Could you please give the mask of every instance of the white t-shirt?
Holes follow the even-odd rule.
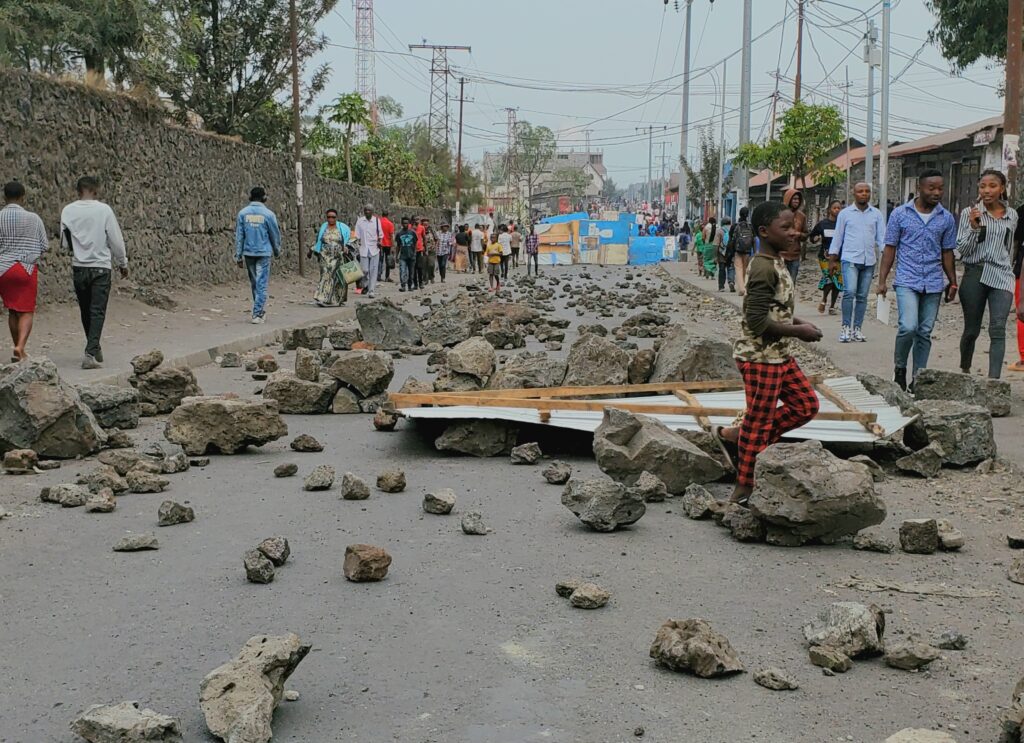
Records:
[[[499,234],[498,241],[502,248],[502,256],[509,256],[512,254],[511,243],[511,236],[507,232]]]
[[[927,225],[934,214],[935,210],[925,213],[918,211],[915,206],[915,210],[920,218],[921,218],[925,225]]]
[[[474,228],[471,234],[471,252],[483,252],[483,243],[484,235],[481,230]]]

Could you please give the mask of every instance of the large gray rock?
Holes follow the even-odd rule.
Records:
[[[390,355],[381,351],[351,350],[340,354],[326,371],[327,374],[353,390],[363,398],[385,392],[394,375],[394,364]]]
[[[301,348],[316,351],[320,350],[328,333],[328,328],[324,325],[312,325],[312,326],[289,329],[284,330],[282,334],[282,345],[285,350],[294,350]]]
[[[612,480],[602,479],[586,480],[570,479],[561,496],[561,503],[571,511],[585,524],[596,531],[609,532],[623,526],[627,526],[636,522],[645,514],[646,507],[641,493]]]
[[[138,427],[139,419],[139,398],[138,391],[131,387],[102,384],[80,385],[76,388],[82,401],[92,411],[99,425],[105,428],[133,429]]]
[[[333,349],[338,350],[351,350],[354,344],[363,340],[362,333],[360,328],[357,322],[352,321],[344,324],[336,324],[329,327],[328,332],[328,342]]]
[[[271,723],[273,714],[283,695],[285,682],[310,650],[311,646],[303,643],[296,634],[281,636],[253,636],[235,658],[210,672],[203,680],[200,690],[200,704],[209,732],[227,743],[266,743],[272,739]]]
[[[175,718],[161,714],[147,708],[140,709],[138,701],[128,701],[111,705],[92,705],[70,724],[72,731],[90,743],[182,743],[180,723]]]
[[[467,340],[460,342],[449,350],[447,354],[447,366],[453,373],[469,375],[477,379],[481,385],[485,384],[494,372],[496,363],[495,347],[482,337],[475,336]]]
[[[0,367],[0,453],[15,449],[32,449],[43,458],[71,458],[93,454],[105,444],[106,436],[93,414],[74,388],[61,379],[54,364],[47,359],[42,358]]]
[[[733,358],[731,345],[723,340],[690,337],[682,326],[676,326],[662,339],[650,378],[651,383],[737,379],[740,375]]]
[[[607,339],[591,334],[587,334],[578,338],[573,344],[568,355],[566,365],[566,373],[563,384],[569,386],[621,385],[628,382],[629,353]]]
[[[315,382],[300,379],[290,372],[277,372],[271,376],[262,393],[264,398],[276,401],[280,412],[286,414],[318,414],[328,412],[331,408],[337,389],[337,382],[333,379]]]
[[[993,417],[1007,416],[1010,412],[1010,385],[1008,381],[976,377],[972,375],[930,368],[926,368],[916,375],[914,381],[914,397],[918,400],[942,400],[955,401],[987,408]]]
[[[960,466],[976,463],[996,456],[997,452],[991,415],[986,408],[955,401],[943,400],[920,400],[915,404],[920,417],[907,427],[904,434],[904,442],[913,449],[921,449],[931,443],[939,444],[943,453],[943,463]]]
[[[469,310],[462,303],[456,304],[445,304],[433,310],[428,317],[421,322],[422,332],[422,343],[427,344],[436,343],[442,346],[454,346],[472,337],[473,333],[473,328]]]
[[[551,358],[542,352],[527,352],[523,351],[508,357],[502,365],[490,378],[486,386],[490,389],[543,388],[561,386],[566,374],[566,361]]]
[[[422,340],[422,330],[420,324],[412,315],[386,299],[357,305],[356,314],[364,340],[380,350],[397,350],[401,347],[419,345]]]
[[[499,319],[494,320],[480,331],[480,335],[495,348],[521,348],[525,346],[525,335],[518,326],[505,319]]]
[[[455,421],[435,440],[435,447],[440,451],[451,451],[481,457],[508,455],[516,444],[518,430],[516,426],[500,421],[484,420]]]
[[[599,467],[612,478],[628,485],[634,485],[644,471],[650,472],[662,481],[671,494],[682,494],[690,483],[707,483],[721,478],[726,472],[722,465],[680,434],[673,431],[655,418],[606,407],[601,425],[595,430],[593,448]]]
[[[249,446],[260,446],[287,435],[289,429],[280,414],[276,403],[272,401],[255,401],[213,396],[186,398],[169,416],[164,432],[167,439],[182,446],[187,455],[196,456],[209,452],[233,454]]]
[[[157,414],[166,414],[175,409],[185,397],[199,396],[203,394],[191,369],[174,367],[159,367],[142,374],[134,375],[129,378],[130,384],[138,390],[138,403],[153,406]]]
[[[453,371],[447,367],[443,367],[439,372],[432,387],[432,391],[437,392],[460,392],[481,390],[482,386],[480,379],[474,375],[459,373]]]
[[[868,606],[854,602],[834,602],[821,611],[818,617],[803,627],[804,636],[809,645],[830,647],[852,658],[867,655],[875,655],[883,653],[884,616],[876,606]]]
[[[668,620],[659,629],[649,651],[650,656],[660,665],[674,671],[686,671],[704,679],[744,672],[744,666],[727,638],[714,630],[706,620],[702,619]]]
[[[749,501],[750,510],[766,523],[766,540],[771,543],[788,546],[796,546],[812,541],[831,543],[844,536],[855,534],[862,529],[882,522],[886,514],[885,505],[877,494],[871,473],[866,465],[839,459],[823,448],[819,441],[807,441],[799,443],[772,445],[758,455],[755,470],[755,486]]]

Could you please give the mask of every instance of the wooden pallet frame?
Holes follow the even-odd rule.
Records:
[[[606,400],[582,399],[598,395],[614,395],[618,397],[641,394],[668,393],[677,396],[682,404],[673,406],[645,404],[642,397],[636,398],[637,402],[615,402],[615,408],[637,413],[685,415],[694,416],[703,428],[708,429],[710,425],[709,416],[737,417],[745,412],[743,408],[713,407],[700,405],[693,393],[744,389],[742,380],[712,380],[699,382],[674,382],[639,384],[487,390],[455,392],[415,393],[389,393],[389,399],[396,408],[431,406],[450,406],[467,405],[532,409],[539,412],[542,422],[548,422],[552,410],[602,411],[611,406]],[[824,385],[820,376],[813,376],[808,379],[823,396],[841,408],[840,412],[824,411],[815,416],[817,420],[859,422],[875,434],[877,414],[859,411]]]

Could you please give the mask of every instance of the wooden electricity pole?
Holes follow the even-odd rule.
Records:
[[[801,96],[802,62],[802,47],[804,23],[804,0],[797,0],[798,6],[798,20],[797,35],[796,58],[796,70],[795,81],[794,102],[800,102]]]
[[[303,219],[303,192],[302,149],[298,55],[298,37],[296,0],[290,0],[290,33],[291,55],[292,93],[292,108],[294,151],[294,165],[296,184],[295,188],[296,200],[296,214],[298,270],[300,276],[304,276]]]
[[[1024,33],[1024,0],[1009,0],[1006,64],[1005,101],[1003,136],[1003,149],[1016,153],[1018,149],[1020,129],[1022,69],[1022,33]],[[1015,187],[1018,171],[1017,165],[1007,165],[1007,177],[1010,190]]]

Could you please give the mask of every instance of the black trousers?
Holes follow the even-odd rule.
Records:
[[[94,357],[101,352],[100,342],[112,283],[111,270],[102,268],[73,267],[73,283],[80,311],[82,325],[87,339],[85,353]]]
[[[501,270],[501,279],[506,280],[508,276],[508,271],[511,255],[502,255],[500,264]]]

